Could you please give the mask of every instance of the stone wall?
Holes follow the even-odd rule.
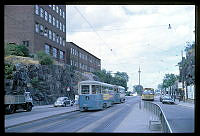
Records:
[[[5,79],[4,82],[5,94],[13,94],[14,92],[18,94],[23,94],[25,90],[31,92],[32,98],[33,96],[33,101],[34,105],[36,105],[53,104],[58,97],[63,96],[67,96],[71,99],[74,99],[74,95],[77,94],[78,87],[77,86],[79,81],[87,80],[91,79],[91,74],[89,79],[85,74],[83,74],[77,71],[72,70],[69,65],[62,65],[64,66],[56,65],[50,65],[30,64],[16,63],[15,65],[14,63],[15,69],[12,73],[12,79]],[[67,88],[71,88],[69,92]],[[97,77],[95,77],[96,81]]]

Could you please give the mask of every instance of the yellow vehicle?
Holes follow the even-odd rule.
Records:
[[[142,95],[142,100],[150,100],[154,101],[154,89],[152,88],[144,88]]]

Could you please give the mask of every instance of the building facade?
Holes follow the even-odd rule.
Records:
[[[5,38],[4,42],[7,43],[11,43],[22,44],[26,45],[31,53],[36,53],[39,51],[44,51],[48,54],[50,54],[53,58],[59,62],[66,62],[66,26],[66,6],[64,5],[5,5],[4,8],[4,34]]]
[[[4,5],[4,43],[13,43],[26,45],[31,53],[34,54],[39,51],[43,51],[53,57],[57,62],[62,63],[68,64],[72,66],[77,70],[81,72],[93,72],[101,69],[101,60],[72,42],[66,42],[66,5]]]
[[[68,56],[68,64],[69,64],[75,68],[73,69],[75,69],[81,72],[93,72],[99,70],[101,70],[101,60],[95,56],[83,49],[74,43],[72,42],[67,42],[67,47],[69,52],[67,58]]]

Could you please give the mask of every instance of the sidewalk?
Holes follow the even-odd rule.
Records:
[[[119,133],[128,133],[126,132],[131,133],[163,133],[160,131],[153,131],[149,129],[149,121],[150,117],[154,116],[149,112],[147,111],[143,108],[139,109],[139,104],[140,103],[136,104],[132,110],[127,116],[121,123],[114,131],[114,132]]]
[[[33,109],[46,108],[50,108],[54,106],[52,105],[41,105],[39,106],[33,106]]]
[[[74,105],[75,106],[69,107],[67,107],[62,110],[57,111],[47,112],[36,114],[25,116],[22,117],[9,119],[5,120],[5,128],[7,128],[19,125],[21,124],[30,123],[30,122],[42,119],[47,118],[54,116],[55,116],[67,113],[67,112],[71,112],[79,110],[79,108]],[[43,108],[48,107],[53,107],[53,105],[44,105],[42,106],[34,106],[33,109]]]
[[[175,103],[179,105],[188,107],[193,108],[194,108],[195,103],[186,101],[187,102],[182,101],[178,102],[180,101],[177,99],[175,99]]]

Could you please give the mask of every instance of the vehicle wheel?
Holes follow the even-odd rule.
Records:
[[[15,106],[12,104],[11,103],[8,107],[8,113],[12,114],[13,113],[15,112]]]
[[[103,105],[103,109],[106,109],[107,108],[107,104],[105,102]]]
[[[26,107],[26,111],[28,112],[32,110],[32,105],[31,104],[27,104]]]

